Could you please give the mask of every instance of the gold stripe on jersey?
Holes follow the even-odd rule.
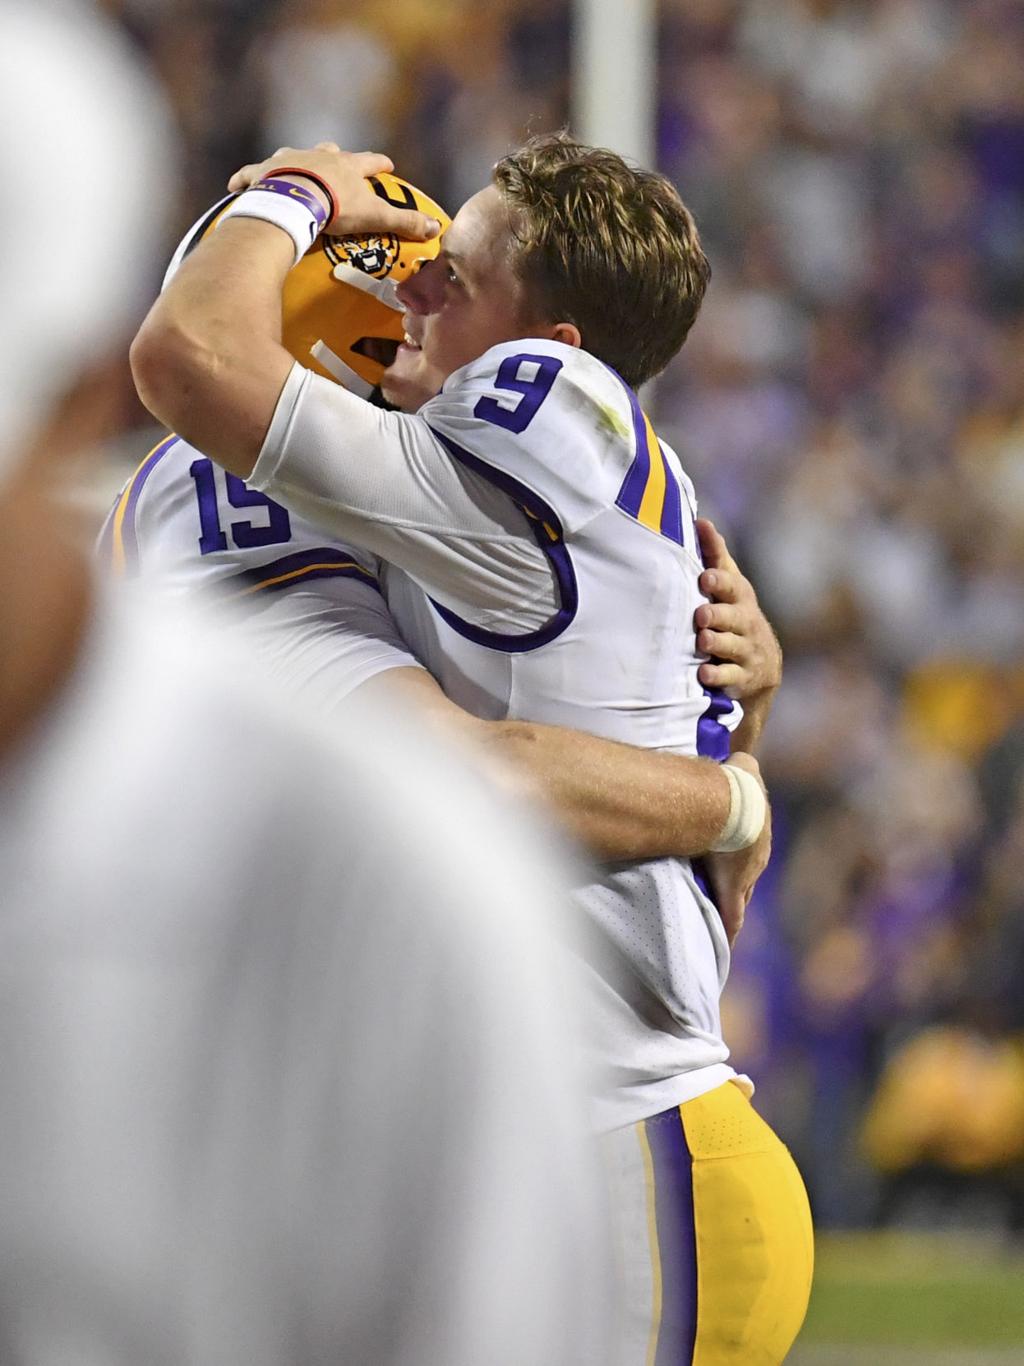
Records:
[[[123,523],[127,501],[127,489],[119,500],[114,514],[113,535],[111,546],[111,567],[114,574],[119,577],[123,577],[125,572],[125,555],[123,543]]]
[[[126,570],[126,554],[124,542],[124,523],[137,482],[143,476],[149,461],[171,439],[165,436],[152,448],[140,462],[124,487],[114,510],[111,547],[111,567],[115,575],[123,577]]]
[[[289,582],[328,571],[336,572],[349,571],[357,574],[373,585],[377,586],[377,580],[372,573],[353,560],[338,560],[307,564],[290,571],[278,574],[250,585],[227,596],[233,599],[253,594]]]
[[[649,418],[644,412],[643,417],[645,436],[649,461],[649,473],[637,516],[638,521],[660,533],[665,504],[668,477],[662,450]]]
[[[551,542],[558,542],[560,538],[558,531],[549,523],[540,519],[537,514],[524,505],[520,505],[522,510],[528,518],[541,524]]]

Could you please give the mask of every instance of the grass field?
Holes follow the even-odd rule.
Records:
[[[968,1237],[885,1233],[821,1236],[818,1241],[815,1287],[806,1324],[787,1366],[1009,1366],[1024,1366],[1024,1248]]]

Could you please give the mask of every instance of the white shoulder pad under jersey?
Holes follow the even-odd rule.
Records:
[[[531,339],[500,344],[449,377],[441,393],[419,412],[454,458],[504,481],[508,492],[545,521],[550,512],[562,532],[570,536],[612,506],[696,554],[692,523],[696,511],[692,487],[673,454],[659,443],[631,388],[610,368],[587,352],[557,342]]]
[[[145,579],[150,585],[177,597],[212,591],[246,613],[259,653],[284,682],[323,694],[323,701],[340,700],[370,676],[389,668],[416,666],[386,605],[378,583],[379,563],[373,555],[324,538],[323,533],[221,467],[173,434],[154,447],[123,488],[100,534],[99,558],[117,577]]]

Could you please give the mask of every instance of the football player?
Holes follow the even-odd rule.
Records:
[[[296,364],[280,339],[280,297],[288,272],[322,231],[391,231],[430,240],[441,226],[414,209],[385,208],[366,178],[393,169],[385,157],[320,148],[283,152],[239,172],[228,187],[245,191],[191,256],[148,317],[132,349],[136,381],[149,410],[230,472],[331,531],[381,556],[387,600],[404,636],[452,698],[475,712],[579,727],[606,737],[725,761],[740,721],[733,701],[709,681],[690,623],[703,602],[694,492],[675,454],[659,441],[634,392],[670,361],[695,320],[709,275],[692,218],[667,180],[558,135],[532,142],[497,165],[493,182],[460,209],[435,259],[399,288],[407,336],[384,380],[384,395],[406,412],[385,413]],[[579,903],[610,949],[595,967],[594,989],[604,1009],[599,1048],[616,1081],[598,1108],[619,1186],[628,1297],[620,1354],[622,1362],[778,1363],[783,1360],[803,1320],[811,1284],[812,1238],[806,1195],[791,1157],[749,1104],[749,1086],[729,1067],[717,1011],[730,950],[700,866],[675,859],[624,863],[579,892]],[[735,799],[714,848],[742,855],[766,839],[760,789],[723,763]]]
[[[100,536],[100,554],[118,576],[139,577],[172,595],[213,587],[248,616],[253,643],[282,680],[321,706],[335,707],[356,693],[405,706],[513,762],[596,855],[606,860],[691,854],[706,851],[725,822],[726,803],[715,799],[716,771],[704,760],[629,747],[566,729],[520,721],[482,721],[449,700],[404,643],[382,593],[382,564],[369,552],[326,540],[317,527],[228,473],[174,434],[154,446],[122,490]],[[282,342],[299,363],[364,397],[378,391],[405,332],[396,288],[439,251],[439,238],[423,244],[381,233],[366,237],[322,235],[287,278],[282,301]],[[746,613],[733,624],[748,652],[770,633],[751,590],[733,566],[721,574],[726,592],[745,593]],[[447,226],[448,216],[420,190],[385,172],[371,181],[381,200],[432,215]],[[166,275],[169,281],[200,240],[217,226],[235,196],[229,195],[198,220],[179,245]],[[759,862],[747,862],[745,884],[721,908],[730,934],[735,935]],[[738,755],[733,761],[757,771],[753,760]]]

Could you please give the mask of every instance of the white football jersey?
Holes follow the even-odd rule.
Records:
[[[325,539],[323,533],[227,472],[177,436],[171,434],[154,447],[123,488],[100,534],[99,557],[119,578],[140,578],[159,591],[179,597],[212,590],[244,615],[255,647],[272,673],[288,686],[303,688],[310,700],[329,707],[342,701],[363,682],[389,668],[418,666],[400,636],[382,595],[377,557]]]
[[[451,698],[476,714],[559,724],[640,746],[725,759],[740,708],[698,681],[693,612],[702,600],[693,488],[674,453],[659,442],[631,389],[592,355],[561,344],[533,339],[499,345],[451,376],[440,394],[413,416],[379,412],[296,365],[287,382],[251,481],[336,534],[359,540],[388,562],[382,577],[390,607],[405,638]],[[720,1030],[718,1001],[730,955],[720,919],[689,860],[658,860],[621,865],[579,893],[585,916],[600,930],[596,987],[604,1002],[602,1035],[595,1043],[618,1084],[598,1117],[605,1128],[632,1122],[703,1092],[732,1074]]]

